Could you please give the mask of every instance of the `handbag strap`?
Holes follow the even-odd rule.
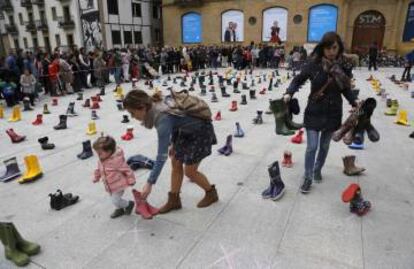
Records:
[[[328,77],[328,79],[326,83],[317,91],[310,95],[310,99],[314,100],[315,101],[322,97],[323,96],[325,91],[329,85],[330,85],[333,80],[331,77]]]

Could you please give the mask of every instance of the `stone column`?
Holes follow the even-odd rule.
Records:
[[[350,44],[347,39],[348,23],[348,18],[349,14],[348,10],[349,8],[349,4],[350,0],[345,0],[343,1],[342,10],[340,8],[342,20],[341,21],[342,23],[340,29],[340,33],[342,36],[342,38],[345,43],[345,44],[350,46]]]
[[[390,48],[388,49],[396,50],[398,46],[398,43],[401,42],[402,36],[399,36],[400,33],[401,35],[403,30],[400,30],[405,28],[401,25],[404,24],[406,17],[406,10],[404,13],[403,8],[403,4],[404,0],[398,0],[397,6],[394,14],[394,18],[392,27],[393,31],[390,44]]]

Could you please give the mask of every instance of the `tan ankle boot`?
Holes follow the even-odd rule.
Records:
[[[212,185],[210,190],[208,191],[206,191],[206,193],[204,197],[197,205],[198,208],[202,208],[207,207],[216,202],[219,200],[217,192],[215,188],[215,185]]]
[[[160,214],[164,214],[169,212],[173,210],[177,210],[182,208],[181,201],[179,194],[180,193],[175,193],[169,192],[168,195],[168,200],[166,204],[162,207],[160,208],[159,212]]]
[[[344,166],[344,170],[343,171],[346,175],[351,176],[358,175],[364,171],[365,171],[365,168],[361,167],[357,167],[355,164],[355,159],[357,158],[353,155],[351,155],[343,157]]]

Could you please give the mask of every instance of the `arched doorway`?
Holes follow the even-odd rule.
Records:
[[[380,49],[382,47],[386,23],[385,18],[382,13],[374,10],[370,10],[362,13],[357,17],[354,23],[353,37],[352,44],[352,51],[358,53],[364,54],[368,52],[369,46],[375,41],[378,45]]]

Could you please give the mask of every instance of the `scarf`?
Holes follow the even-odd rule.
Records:
[[[336,59],[338,60],[331,61],[323,57],[322,60],[322,64],[323,70],[329,74],[336,82],[340,89],[343,90],[350,89],[351,87],[351,80],[345,73],[343,69],[344,61],[342,58]]]

